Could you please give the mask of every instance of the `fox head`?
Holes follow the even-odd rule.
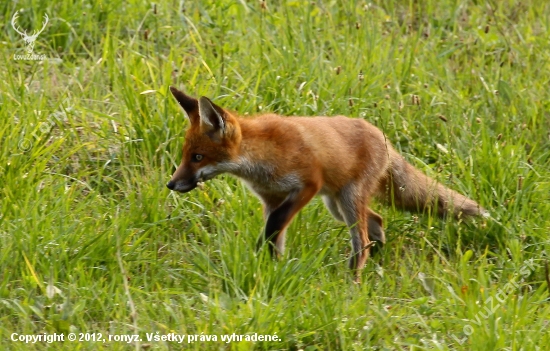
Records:
[[[216,105],[206,97],[200,97],[198,100],[189,96],[173,87],[170,87],[171,92],[179,104],[184,110],[189,118],[190,126],[186,133],[183,149],[183,159],[167,185],[168,189],[184,193],[194,189],[198,182],[206,181],[221,173],[228,171],[237,158],[237,152],[241,137],[240,128],[235,118],[227,111]]]

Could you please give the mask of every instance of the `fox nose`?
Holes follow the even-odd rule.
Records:
[[[171,181],[169,181],[166,186],[171,190],[174,190],[175,186],[175,182]]]

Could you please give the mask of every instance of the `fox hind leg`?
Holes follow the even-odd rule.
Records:
[[[338,201],[338,207],[344,218],[346,224],[350,229],[352,250],[352,254],[350,258],[349,265],[354,274],[354,279],[356,283],[360,283],[360,273],[369,255],[369,249],[372,245],[368,233],[368,219],[369,211],[366,205],[366,197],[364,197],[363,192],[359,191],[356,186],[350,185],[341,191]]]
[[[383,221],[381,216],[369,208],[367,211],[367,225],[368,237],[371,242],[373,241],[377,244],[371,248],[371,253],[378,250],[386,243],[385,234],[383,228]],[[343,216],[338,207],[338,203],[336,199],[328,195],[323,195],[323,201],[326,207],[336,220],[343,222],[345,222]]]
[[[345,222],[343,217],[338,207],[338,205],[337,200],[336,200],[332,197],[328,195],[324,195],[322,198],[325,205],[329,211],[337,221]]]
[[[369,208],[368,207],[367,212],[368,220],[367,218],[368,236],[370,241],[377,243],[370,250],[371,255],[379,251],[383,247],[386,242],[385,234],[383,228],[383,220],[381,216]]]

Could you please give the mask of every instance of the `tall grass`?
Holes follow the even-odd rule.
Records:
[[[1,3],[0,125],[0,348],[11,350],[135,349],[404,350],[536,350],[549,344],[548,272],[544,269],[549,249],[550,207],[549,29],[550,5],[536,1],[297,1],[171,1],[155,3],[135,0],[85,3],[37,0]],[[295,219],[289,230],[286,257],[277,263],[253,249],[263,226],[261,204],[239,182],[225,175],[185,195],[170,193],[164,186],[180,160],[183,132],[189,124],[167,90],[171,84],[197,96],[206,95],[225,108],[251,115],[268,111],[288,115],[344,115],[365,119],[378,126],[411,163],[452,188],[470,196],[491,211],[491,219],[460,222],[439,219],[428,213],[416,215],[373,204],[384,218],[389,243],[369,261],[360,286],[353,285],[345,263],[350,251],[347,228],[332,219],[319,200],[312,201]],[[12,334],[57,333],[139,334],[142,342],[71,342],[26,344],[12,341]],[[18,25],[30,32],[41,25],[45,12],[51,20],[33,50],[48,57],[45,61],[14,61],[14,54],[23,54],[25,44],[10,24],[14,12],[21,9]],[[218,342],[147,341],[147,334],[217,335]],[[222,343],[218,338],[232,334],[277,334],[279,341]]]

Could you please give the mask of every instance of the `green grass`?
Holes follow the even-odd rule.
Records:
[[[0,346],[4,350],[125,350],[136,349],[251,350],[543,350],[549,343],[550,305],[545,266],[550,248],[550,119],[549,111],[550,5],[537,1],[268,1],[265,10],[258,1],[170,1],[157,3],[114,0],[73,5],[71,1],[26,0],[0,3],[0,53],[3,63],[0,72]],[[475,199],[491,211],[492,218],[459,223],[425,214],[416,215],[373,204],[384,217],[388,242],[385,249],[368,261],[360,287],[353,284],[346,263],[350,251],[347,228],[333,219],[317,198],[290,225],[285,258],[277,263],[253,248],[263,225],[260,202],[239,182],[225,175],[183,196],[169,192],[165,185],[180,160],[183,132],[189,124],[167,90],[171,84],[197,96],[207,95],[220,105],[246,115],[270,111],[288,115],[344,115],[365,119],[378,126],[411,163],[447,185]],[[143,342],[76,342],[27,344],[11,341],[12,334],[57,333],[139,334]],[[36,41],[34,52],[48,57],[43,61],[16,61],[13,54],[24,54],[24,40],[11,28],[11,17],[20,8],[19,26],[29,31],[39,27],[46,12],[50,23]],[[218,341],[177,344],[169,341],[147,341],[147,334],[217,335]],[[223,343],[220,337],[231,333],[277,335],[281,341]]]

